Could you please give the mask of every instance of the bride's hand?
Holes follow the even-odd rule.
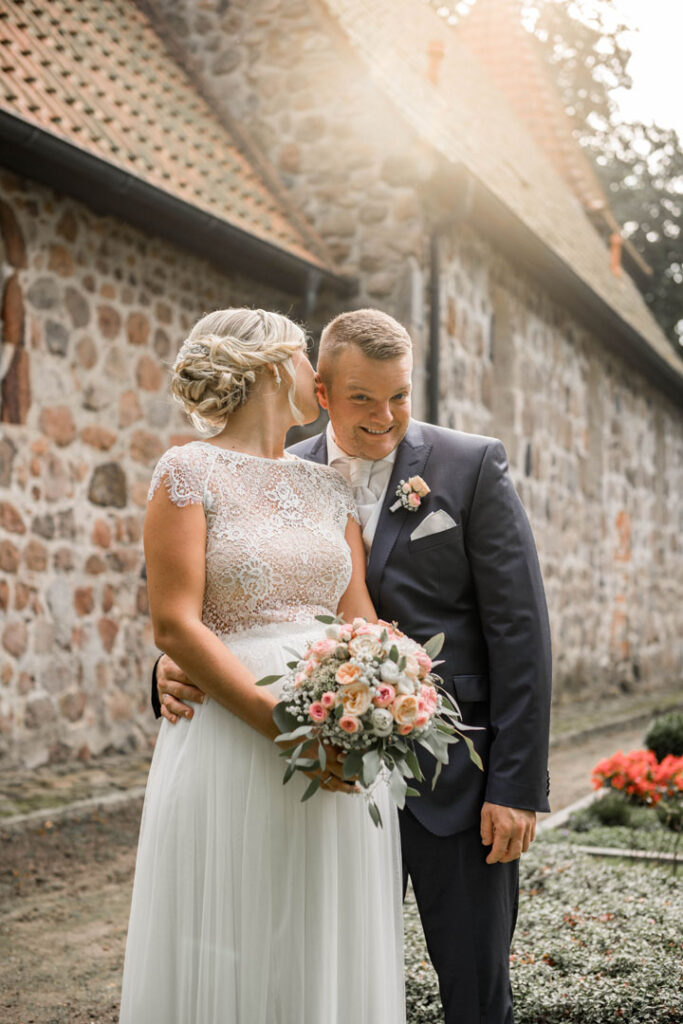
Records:
[[[326,765],[324,771],[320,769],[304,773],[309,779],[320,778],[322,788],[332,792],[354,793],[360,791],[355,779],[347,779],[343,778],[343,754],[339,749],[329,744],[323,744],[326,754]],[[304,756],[317,757],[317,742],[310,752],[304,751]]]
[[[160,705],[161,715],[174,724],[179,716],[191,719],[194,713],[188,702],[197,703],[203,703],[204,693],[192,683],[179,666],[167,655],[163,653],[157,665],[157,689]]]

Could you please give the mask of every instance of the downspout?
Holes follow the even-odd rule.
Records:
[[[460,225],[468,216],[473,206],[475,185],[473,176],[463,169],[449,188],[449,194],[456,190],[456,200],[449,203],[450,208],[446,217],[441,217],[430,234],[430,257],[429,304],[430,310],[427,359],[427,421],[438,426],[439,420],[440,327],[441,323],[441,241],[444,234]],[[442,184],[437,190],[441,190]]]
[[[427,421],[433,424],[438,424],[439,402],[440,333],[440,315],[441,311],[440,290],[440,260],[441,226],[433,229],[430,238],[429,325],[427,363]]]

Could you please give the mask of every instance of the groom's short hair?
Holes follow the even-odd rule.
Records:
[[[318,359],[318,371],[328,387],[334,363],[341,350],[349,346],[356,346],[368,359],[387,360],[397,358],[412,352],[412,341],[406,329],[394,318],[378,309],[367,308],[345,312],[335,317],[324,329],[321,335]]]

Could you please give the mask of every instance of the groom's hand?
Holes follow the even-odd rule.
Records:
[[[163,654],[157,665],[157,690],[160,703],[161,715],[174,724],[180,716],[191,719],[194,713],[189,703],[203,703],[204,693],[198,687],[194,686],[179,666],[167,655]]]
[[[527,851],[536,834],[536,812],[485,802],[482,808],[480,833],[483,845],[492,847],[486,859],[487,864],[507,863],[518,859],[522,853]]]

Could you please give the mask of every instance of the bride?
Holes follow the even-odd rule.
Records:
[[[385,827],[376,830],[354,785],[343,780],[340,762],[330,755],[320,791],[306,804],[299,801],[308,781],[297,774],[285,787],[272,716],[279,686],[255,687],[257,678],[285,671],[285,663],[326,630],[314,617],[322,612],[376,619],[365,585],[365,554],[350,487],[335,470],[287,455],[283,448],[288,427],[317,418],[314,378],[302,329],[283,316],[262,310],[230,309],[210,313],[197,323],[179,352],[173,371],[172,392],[199,425],[218,433],[165,452],[152,475],[145,526],[145,554],[155,642],[208,694],[189,722],[162,722],[149,776],[142,819],[123,977],[120,1024],[400,1024],[405,1021],[400,856],[396,813],[385,790],[377,794]]]

